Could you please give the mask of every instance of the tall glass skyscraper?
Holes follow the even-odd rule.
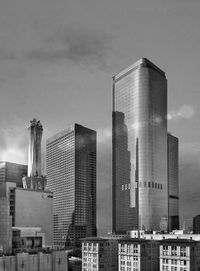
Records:
[[[169,231],[171,231],[175,229],[179,229],[179,193],[178,172],[178,168],[179,170],[178,161],[179,161],[178,156],[178,138],[169,133],[168,134],[168,146],[167,144],[168,150],[168,191],[169,203],[168,201],[169,207]]]
[[[47,140],[46,155],[47,179],[47,186],[49,190],[53,192],[54,200],[53,212],[54,216],[54,245],[65,247],[73,247],[80,244],[79,239],[92,236],[96,236],[96,132],[92,130],[77,124],[73,124],[70,128],[55,135]]]
[[[168,169],[167,140],[167,81],[164,72],[144,57],[134,64],[113,77],[113,232],[118,233],[123,233],[128,230],[137,229],[152,230],[168,230]]]

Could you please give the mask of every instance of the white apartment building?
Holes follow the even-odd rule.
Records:
[[[194,241],[195,240],[171,239],[166,239],[168,240],[164,240],[160,241],[160,260],[159,258],[160,266],[160,271],[196,271],[200,270],[200,242]]]
[[[157,271],[159,268],[159,260],[158,262],[159,254],[159,248],[158,243],[157,241],[140,239],[124,238],[126,239],[120,240],[119,239],[118,252],[118,270],[121,271]]]
[[[118,270],[118,241],[117,239],[94,237],[88,237],[90,238],[85,238],[82,243],[82,271],[114,271]]]

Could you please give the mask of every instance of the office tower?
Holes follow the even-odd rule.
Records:
[[[172,230],[179,229],[179,192],[178,171],[178,138],[168,133],[167,137],[168,157],[168,191],[169,217],[168,215],[169,223],[169,231],[171,232]]]
[[[29,146],[28,165],[28,176],[41,176],[41,144],[43,128],[41,123],[34,118],[31,122],[30,120],[29,134]]]
[[[134,64],[113,77],[113,232],[118,233],[122,233],[132,229],[159,230],[167,230],[168,206],[168,184],[167,161],[167,84],[165,73],[147,59],[143,58]]]
[[[196,234],[200,234],[200,215],[196,215],[198,216],[193,217],[193,233]]]
[[[92,130],[77,124],[73,124],[70,128],[55,135],[47,140],[46,157],[47,179],[47,186],[49,190],[53,192],[54,198],[54,205],[53,209],[54,217],[54,245],[65,247],[75,246],[81,244],[78,239],[96,235],[96,132]]]
[[[5,161],[1,161],[0,164],[0,197],[8,196],[9,188],[10,187],[22,187],[22,177],[27,175],[27,169],[28,169],[27,165],[18,164]]]

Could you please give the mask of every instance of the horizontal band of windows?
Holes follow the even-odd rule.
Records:
[[[139,187],[142,188],[142,187],[145,188],[150,188],[161,189],[162,191],[162,186],[163,188],[162,184],[155,182],[139,182]],[[121,189],[124,190],[132,189],[130,182],[129,184],[126,184],[122,185]],[[135,182],[135,188],[138,188],[138,182]]]

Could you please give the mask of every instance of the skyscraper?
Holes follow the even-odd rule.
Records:
[[[179,193],[178,172],[178,138],[168,133],[167,137],[168,141],[167,147],[168,149],[168,197],[169,203],[168,201],[169,207],[169,231],[171,231],[175,229],[179,229]]]
[[[34,118],[31,122],[30,120],[30,127],[28,128],[30,133],[29,143],[29,147],[28,166],[28,176],[41,176],[41,143],[43,128],[41,123]]]
[[[22,177],[27,175],[27,169],[28,169],[27,165],[18,164],[5,161],[0,161],[0,197],[6,197],[8,196],[9,188],[12,187],[22,187]]]
[[[47,140],[46,158],[47,178],[47,188],[52,191],[54,195],[54,205],[53,209],[54,217],[54,245],[63,246],[75,246],[80,244],[78,239],[96,235],[96,132],[92,130],[77,124],[73,124],[70,128],[55,135]]]
[[[143,58],[113,77],[113,231],[116,233],[122,233],[132,229],[159,230],[168,230],[168,194],[167,127],[167,80],[164,72],[148,60]]]

